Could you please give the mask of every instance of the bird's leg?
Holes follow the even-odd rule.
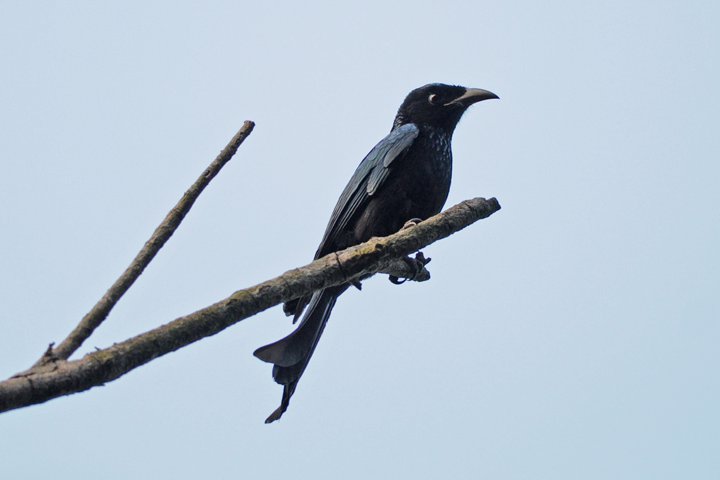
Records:
[[[396,275],[389,275],[389,281],[395,285],[399,285],[409,280],[414,280],[425,265],[419,260],[424,258],[422,252],[418,252],[415,260],[409,257],[403,257],[402,259],[410,268],[412,272],[412,275],[401,280]],[[401,231],[417,226],[423,219],[417,218],[411,218],[401,227]]]

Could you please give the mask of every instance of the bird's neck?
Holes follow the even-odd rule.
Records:
[[[446,125],[436,125],[423,123],[414,123],[420,129],[421,134],[432,136],[443,136],[450,140],[451,140],[455,129],[455,125],[450,126]],[[393,131],[402,126],[409,123],[413,123],[415,122],[407,122],[399,113],[393,124],[391,131]]]
[[[447,129],[434,126],[426,126],[420,126],[420,131],[419,140],[430,147],[439,152],[445,152],[451,156],[451,146],[453,130],[447,130]]]

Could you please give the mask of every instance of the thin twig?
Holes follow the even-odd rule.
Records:
[[[69,335],[56,348],[50,348],[37,364],[59,359],[68,359],[107,317],[114,306],[140,275],[176,230],[199,196],[204,189],[223,167],[234,155],[238,148],[252,131],[255,124],[251,121],[245,121],[243,125],[227,145],[187,191],[166,216],[128,267],[103,296],[82,319]]]
[[[450,235],[499,210],[500,206],[496,199],[475,198],[461,203],[417,225],[387,237],[377,238],[334,254],[330,254],[306,266],[289,271],[271,280],[236,292],[224,300],[108,348],[90,353],[76,361],[58,360],[33,368],[0,383],[0,412],[44,402],[53,398],[86,390],[113,380],[154,359],[221,331],[242,320],[283,302],[306,295],[316,290],[347,282],[382,271],[398,259]]]

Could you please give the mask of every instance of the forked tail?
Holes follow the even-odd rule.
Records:
[[[284,387],[281,404],[266,420],[265,423],[270,423],[280,418],[287,409],[291,398],[295,391],[298,382],[308,364],[338,297],[347,287],[343,286],[319,291],[314,294],[311,299],[297,329],[282,339],[258,349],[254,352],[255,356],[266,362],[274,364],[273,373],[273,379]]]

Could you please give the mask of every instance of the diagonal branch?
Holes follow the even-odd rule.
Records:
[[[154,359],[188,345],[205,337],[213,335],[244,319],[283,302],[306,295],[316,290],[344,283],[385,270],[402,258],[436,241],[446,237],[499,210],[500,206],[496,199],[475,198],[461,203],[413,227],[383,238],[374,238],[367,242],[334,254],[330,254],[303,267],[291,270],[275,278],[249,288],[237,291],[229,297],[214,304],[108,348],[90,353],[75,361],[59,360],[49,361],[0,383],[0,412],[40,403],[61,396],[86,390],[113,380]]]
[[[170,211],[162,222],[156,229],[129,266],[85,316],[69,335],[55,348],[50,348],[40,360],[37,365],[56,359],[64,360],[69,358],[107,317],[114,306],[141,274],[158,252],[171,237],[204,189],[223,167],[234,155],[238,148],[252,131],[255,124],[251,121],[245,121],[241,128],[214,160],[205,170]]]

